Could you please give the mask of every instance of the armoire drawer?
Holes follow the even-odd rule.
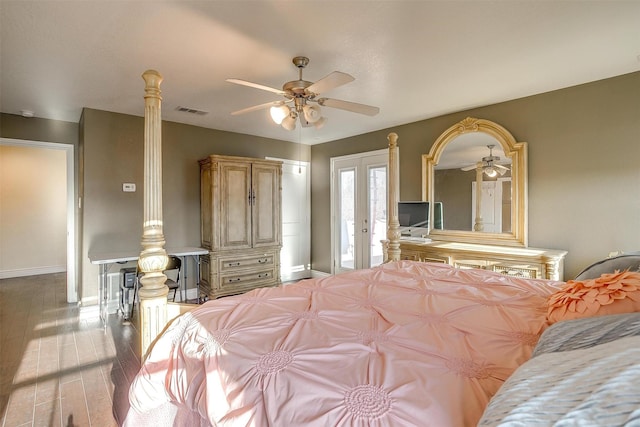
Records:
[[[246,269],[248,268],[253,269],[265,267],[266,268],[272,268],[275,264],[275,257],[274,253],[265,253],[263,254],[255,254],[247,256],[239,256],[237,255],[225,257],[223,256],[218,259],[219,265],[218,271],[222,274],[235,271]]]
[[[264,282],[269,282],[274,280],[274,269],[265,269],[265,270],[245,272],[241,272],[222,274],[220,276],[220,286],[223,290],[224,288],[241,286],[244,284],[249,283],[253,285],[258,285]]]

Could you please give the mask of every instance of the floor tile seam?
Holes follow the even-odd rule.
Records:
[[[44,402],[40,404],[36,405],[37,406],[41,405],[55,401],[58,407],[58,413],[59,421],[61,426],[65,426],[62,417],[62,406],[61,397],[58,397],[58,398],[51,401]],[[35,422],[35,414],[34,412],[34,417],[33,422]],[[55,414],[55,409],[54,412]]]
[[[3,417],[3,427],[13,427],[15,426],[6,426],[6,422],[8,417],[9,411],[14,400],[15,396],[15,390],[12,389],[12,390],[9,396]],[[35,407],[35,397],[36,399],[35,391],[35,387],[34,389],[33,398],[34,404],[32,410],[31,423],[33,423]],[[19,425],[15,427],[23,426],[28,424],[28,422]]]
[[[106,393],[111,403],[112,408],[114,404],[114,402],[113,397],[111,392],[109,386],[111,383],[109,377],[108,379],[106,373],[102,370],[100,370],[101,375],[104,387],[105,387]]]
[[[97,351],[93,337],[91,333],[90,334],[91,328],[90,330],[88,326],[87,329],[80,331],[73,332],[75,333],[73,334],[78,333],[83,332],[81,333],[86,334],[86,336],[91,344],[91,347],[93,355],[97,361],[100,357]],[[76,338],[76,347],[77,345],[78,340]],[[82,320],[78,320],[78,322],[82,322]]]
[[[56,401],[60,401],[61,397],[61,392],[60,388],[58,384],[56,384],[56,388],[57,390],[54,397],[46,400],[38,401],[37,396],[37,394],[34,400],[34,406],[38,406],[44,404]]]
[[[82,387],[82,393],[84,400],[85,408],[89,422],[89,427],[91,427],[92,423],[90,415],[89,406],[87,400],[86,388],[85,387],[84,380],[81,375],[80,379]]]
[[[121,370],[122,368],[122,363],[121,365],[120,360],[118,357],[117,348],[115,348],[115,342],[114,345],[109,345],[105,346],[110,348],[105,348],[105,350],[113,350],[113,355],[109,356],[106,356],[112,358],[118,365]],[[97,347],[92,334],[91,338],[95,353],[98,358],[101,357],[98,353]],[[112,337],[113,335],[113,331],[112,333],[111,328],[109,325],[108,330],[111,334]]]

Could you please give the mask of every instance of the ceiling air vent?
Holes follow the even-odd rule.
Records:
[[[197,115],[204,115],[208,114],[208,112],[191,108],[179,106],[176,109],[177,111],[184,112]]]

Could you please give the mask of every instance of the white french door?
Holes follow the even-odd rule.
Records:
[[[383,260],[382,241],[386,238],[387,184],[388,154],[387,150],[380,150],[361,154],[331,158],[332,196],[332,253],[333,265],[332,272],[336,274],[356,269],[368,268],[381,264]]]

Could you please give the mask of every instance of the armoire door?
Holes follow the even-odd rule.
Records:
[[[219,166],[219,204],[220,224],[219,228],[221,249],[236,249],[252,247],[252,231],[251,222],[252,218],[251,167],[251,162],[244,162],[220,161]]]
[[[281,167],[278,165],[258,163],[252,163],[252,183],[251,194],[252,216],[252,247],[271,246],[281,244],[281,235],[280,231],[281,223],[280,203],[281,191]]]

